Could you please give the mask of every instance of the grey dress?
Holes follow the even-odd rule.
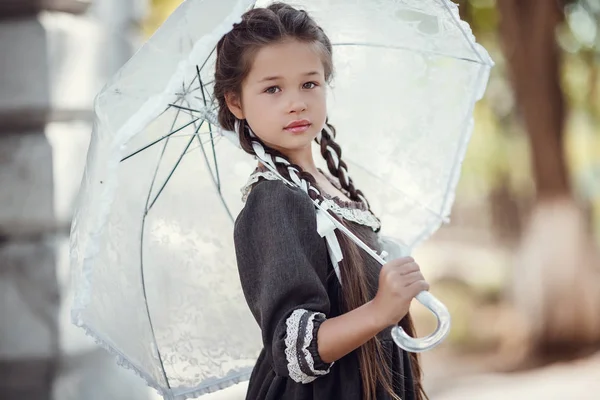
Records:
[[[236,221],[234,234],[237,260],[242,286],[247,303],[262,331],[263,348],[252,373],[246,399],[253,400],[328,400],[333,399],[358,400],[362,398],[362,388],[357,351],[354,351],[332,364],[326,364],[320,358],[317,349],[317,332],[323,320],[341,315],[341,286],[335,274],[329,257],[325,240],[317,234],[315,208],[308,196],[298,188],[292,188],[280,181],[259,180],[250,192],[245,206]],[[415,399],[410,360],[406,353],[395,345],[390,336],[389,328],[379,334],[392,374],[392,382],[395,393],[404,400]],[[348,226],[369,245],[379,251],[377,235],[372,228],[348,221]],[[369,284],[373,296],[376,292],[379,264],[367,255],[364,259],[364,266],[374,272]],[[363,204],[336,200],[340,206],[360,208]],[[379,387],[377,400],[386,400],[391,397]]]

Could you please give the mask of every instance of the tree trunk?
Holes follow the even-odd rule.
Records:
[[[563,136],[565,121],[565,104],[560,82],[560,52],[555,37],[555,31],[564,16],[559,2],[546,0],[499,0],[500,30],[508,70],[513,86],[520,117],[526,129],[530,144],[533,173],[537,197],[530,217],[525,227],[521,242],[516,252],[512,286],[513,301],[518,310],[523,313],[530,327],[532,348],[545,354],[599,342],[600,336],[600,277],[596,264],[597,258],[586,219],[572,197],[563,147]]]
[[[555,39],[555,30],[564,16],[556,1],[538,0],[499,0],[498,5],[501,15],[500,32],[520,114],[528,133],[532,150],[533,168],[538,198],[561,196],[570,194],[563,149],[563,131],[565,119],[564,97],[560,85],[560,52]]]

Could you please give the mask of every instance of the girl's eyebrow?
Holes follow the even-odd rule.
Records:
[[[273,81],[281,79],[283,79],[283,77],[279,76],[269,76],[264,78],[257,82],[261,83],[269,81]],[[312,71],[304,74],[302,75],[305,77],[317,75],[319,75],[319,72],[317,71]]]

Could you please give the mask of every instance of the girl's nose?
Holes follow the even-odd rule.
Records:
[[[291,113],[299,113],[304,111],[307,109],[307,105],[305,101],[300,98],[294,98],[290,104],[289,111]]]

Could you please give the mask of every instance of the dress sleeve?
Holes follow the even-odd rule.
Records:
[[[236,220],[234,237],[238,267],[243,291],[250,309],[261,328],[263,343],[267,354],[271,356],[276,374],[288,377],[299,383],[308,383],[329,372],[331,365],[323,362],[318,355],[317,333],[320,326],[329,314],[330,304],[326,286],[328,271],[328,255],[325,242],[317,233],[314,206],[306,194],[279,181],[262,181],[255,186],[248,198],[244,208]]]

